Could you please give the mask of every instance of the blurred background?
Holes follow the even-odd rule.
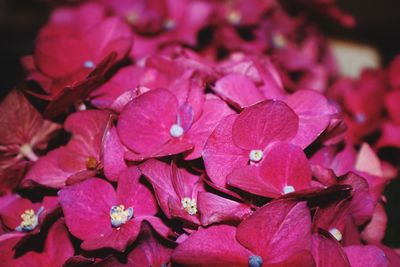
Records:
[[[339,6],[354,15],[357,22],[357,27],[353,29],[346,29],[334,23],[327,21],[321,22],[321,27],[330,37],[343,43],[348,46],[353,42],[360,44],[366,44],[369,49],[375,50],[380,54],[382,65],[386,65],[400,50],[400,0],[338,0]],[[0,99],[11,89],[23,79],[24,75],[19,59],[23,55],[31,54],[33,50],[35,37],[40,27],[46,22],[49,12],[49,6],[45,0],[0,0]],[[385,243],[392,246],[400,247],[400,182],[398,178],[386,193],[388,200],[386,207],[389,212],[389,223]],[[359,44],[356,49],[360,48]]]
[[[49,12],[49,6],[45,0],[0,0],[0,80],[1,92],[3,92],[16,84],[23,76],[23,72],[19,63],[20,56],[32,53],[35,36],[39,28],[46,22]],[[387,63],[400,49],[400,0],[338,0],[340,7],[354,15],[358,24],[355,29],[346,29],[334,23],[325,21],[320,24],[327,33],[336,39],[336,38],[360,42],[375,47],[380,51],[383,64]]]

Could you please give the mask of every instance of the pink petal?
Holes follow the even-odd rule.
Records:
[[[295,190],[309,189],[311,181],[311,169],[305,154],[300,147],[282,142],[277,142],[270,146],[265,152],[265,158],[261,164],[260,171],[260,176],[273,186],[279,190],[281,194],[285,194],[285,187],[290,186]]]
[[[94,236],[90,239],[86,239],[81,245],[81,248],[85,250],[94,250],[102,248],[110,248],[115,250],[119,252],[124,252],[127,246],[135,241],[139,234],[142,221],[136,219],[132,219],[122,226],[118,228],[114,228],[110,231],[104,231],[104,233]]]
[[[311,144],[327,127],[329,123],[331,115],[333,111],[328,101],[323,95],[311,90],[300,90],[286,98],[285,102],[295,111],[299,118],[299,128],[296,137],[292,141],[292,143],[304,148]]]
[[[241,74],[237,73],[233,73],[225,76],[217,81],[213,89],[220,97],[232,104],[236,107],[240,109],[254,104],[265,99],[265,98],[259,90],[254,84],[252,80]]]
[[[242,166],[246,166],[249,159],[248,152],[234,145],[232,139],[232,126],[238,115],[231,115],[221,120],[221,121],[212,133],[208,139],[203,152],[203,158],[206,170],[206,171],[212,182],[221,187],[225,187],[226,183],[226,176],[234,169]]]
[[[245,191],[258,195],[272,198],[276,198],[280,196],[282,191],[278,188],[277,188],[266,179],[260,175],[260,168],[256,166],[249,165],[244,167],[238,168],[232,171],[227,177],[227,184],[234,187],[239,188]]]
[[[375,208],[374,213],[371,220],[364,229],[361,234],[361,238],[366,242],[370,244],[381,243],[385,235],[386,231],[387,223],[388,219],[384,206],[380,203],[378,203]]]
[[[349,246],[344,249],[347,256],[352,267],[362,267],[366,266],[383,267],[388,267],[388,260],[385,254],[382,250],[375,246],[368,245],[366,246]]]
[[[238,146],[244,149],[259,149],[263,150],[270,143],[274,141],[288,141],[294,137],[298,128],[298,117],[286,104],[280,101],[271,101],[267,100],[252,106],[246,109],[238,116],[233,125],[232,132],[233,142]]]
[[[117,181],[120,173],[127,168],[124,158],[125,151],[123,146],[119,139],[117,132],[115,127],[113,127],[105,134],[104,141],[103,154],[102,159],[104,171],[104,175],[111,181]]]
[[[258,210],[240,224],[237,231],[236,237],[239,242],[257,255],[263,258],[263,262],[274,263],[288,259],[292,256],[305,250],[311,250],[311,217],[310,212],[305,202],[301,202],[297,203],[292,201],[280,200],[282,201],[271,202]]]
[[[215,223],[231,221],[240,221],[252,213],[251,207],[245,204],[230,200],[226,198],[221,197],[217,195],[206,192],[199,192],[197,205],[201,216],[201,224],[205,226]]]
[[[168,200],[171,195],[173,199],[177,199],[178,197],[172,184],[171,178],[172,172],[171,168],[168,164],[152,159],[150,159],[139,166],[140,170],[142,173],[152,185],[157,197],[157,200],[161,208],[167,217],[170,218],[171,216],[168,205]]]
[[[322,234],[313,234],[312,239],[312,253],[316,263],[316,267],[350,267],[350,264],[344,251],[340,244],[335,240]]]
[[[141,95],[130,102],[124,109],[120,115],[117,126],[118,132],[122,142],[130,149],[138,153],[148,153],[156,150],[173,138],[169,132],[171,127],[176,121],[176,117],[178,110],[178,103],[176,97],[166,89],[158,89],[157,90],[153,90]]]
[[[201,157],[202,152],[206,142],[209,137],[220,121],[226,116],[234,113],[223,101],[216,99],[209,99],[204,102],[203,112],[200,118],[194,123],[186,134],[185,138],[194,144],[194,150],[184,157],[187,160],[192,160]]]
[[[206,229],[202,228],[190,235],[190,237],[180,244],[173,252],[172,257],[172,261],[176,263],[182,264],[185,266],[221,266],[244,267],[248,266],[248,257],[252,254],[237,242],[235,237],[236,231],[236,227],[225,225],[218,225],[216,226],[212,226]]]
[[[59,191],[59,200],[64,213],[66,224],[70,232],[75,236],[85,241],[95,240],[99,239],[101,235],[105,236],[109,234],[113,231],[109,215],[111,207],[120,203],[116,203],[116,195],[112,185],[105,181],[97,178],[92,178],[81,183],[66,187]]]
[[[130,167],[122,172],[119,179],[117,190],[117,200],[126,207],[132,207],[134,211],[134,217],[139,217],[144,216],[153,215],[158,212],[158,207],[155,199],[150,189],[147,188],[144,184],[140,182],[141,173],[137,167]]]

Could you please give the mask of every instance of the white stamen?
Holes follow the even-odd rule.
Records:
[[[181,201],[182,207],[189,215],[195,215],[197,212],[197,204],[196,200],[188,197],[183,197]]]
[[[282,48],[286,47],[287,43],[286,39],[284,35],[280,33],[274,33],[272,37],[272,39],[273,43],[276,48]]]
[[[250,160],[254,162],[258,162],[262,160],[263,156],[263,151],[261,150],[251,150],[249,154],[249,156]]]
[[[295,188],[294,187],[290,185],[286,185],[283,190],[284,191],[284,195],[285,194],[291,193],[295,191]]]
[[[229,13],[228,13],[226,18],[228,22],[234,25],[236,25],[240,23],[242,16],[240,12],[235,10],[231,10],[233,11],[229,11]]]
[[[90,60],[88,60],[84,62],[84,67],[90,69],[90,68],[94,68],[95,66],[94,62]]]
[[[19,154],[29,159],[29,160],[34,162],[38,160],[38,157],[33,150],[31,146],[32,145],[25,143],[27,144],[23,144],[20,148],[20,150]]]
[[[166,19],[168,20],[165,20],[164,24],[164,28],[167,30],[172,30],[176,27],[176,23],[175,20],[171,19]]]
[[[183,135],[184,131],[184,130],[181,126],[177,124],[173,124],[170,129],[170,134],[172,137],[176,137],[177,138]]]
[[[328,231],[333,235],[331,236],[334,236],[337,241],[341,241],[343,236],[342,237],[342,233],[336,228],[333,228]]]

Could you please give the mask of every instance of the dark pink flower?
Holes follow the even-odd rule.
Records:
[[[150,159],[140,165],[140,169],[147,179],[152,185],[156,195],[159,204],[165,215],[169,218],[176,217],[195,224],[200,224],[197,204],[199,191],[204,191],[203,184],[198,175],[194,174],[183,168],[179,168],[174,162],[170,165],[154,159]]]
[[[132,44],[132,34],[126,24],[116,17],[105,17],[105,8],[93,3],[80,6],[60,9],[56,11],[49,22],[42,30],[38,38],[33,57],[33,62],[29,63],[32,59],[24,58],[25,66],[30,70],[31,74],[28,78],[38,82],[48,95],[46,98],[51,101],[45,112],[46,116],[50,117],[58,115],[75,102],[84,100],[90,93],[103,82],[104,74],[118,61],[124,58],[128,53]],[[65,57],[65,51],[69,52],[69,56]]]
[[[38,202],[32,203],[29,199],[23,198],[15,194],[7,195],[0,198],[2,203],[0,207],[0,218],[5,227],[12,231],[17,231],[25,233],[38,233],[40,230],[40,225],[44,223],[48,216],[55,212],[58,205],[58,201],[56,197],[44,197],[42,202]]]
[[[71,186],[69,186],[59,191],[59,197],[61,206],[64,212],[67,227],[73,235],[82,240],[81,248],[85,250],[94,250],[102,248],[110,248],[124,252],[127,246],[134,242],[139,234],[142,222],[146,220],[158,231],[165,235],[168,233],[168,229],[158,218],[153,216],[157,211],[157,204],[150,190],[139,181],[141,175],[139,171],[136,167],[131,167],[120,175],[117,191],[115,192],[111,184],[103,180],[96,178],[92,178]]]
[[[27,172],[22,185],[30,187],[38,184],[47,187],[56,188],[60,188],[64,186],[69,178],[71,181],[80,180],[94,176],[98,170],[102,169],[101,157],[103,146],[103,139],[109,123],[110,116],[107,112],[99,110],[88,110],[71,114],[65,122],[64,127],[66,131],[72,133],[72,137],[67,146],[61,147],[51,151],[46,155],[40,158],[32,168]]]
[[[375,209],[372,217],[370,221],[361,233],[361,238],[366,242],[370,244],[376,244],[382,242],[386,232],[387,222],[388,220],[386,212],[384,207],[382,203],[378,203],[375,207]]]
[[[276,142],[268,146],[264,153],[263,160],[259,168],[251,165],[237,169],[227,176],[227,183],[232,186],[236,187],[251,193],[267,197],[278,197],[282,195],[309,188],[311,185],[311,169],[308,163],[306,156],[300,147],[283,142]]]
[[[188,152],[187,159],[194,159],[200,157],[204,145],[210,133],[224,116],[228,115],[233,112],[220,100],[211,98],[206,100],[202,112],[196,109],[197,103],[189,102],[179,105],[179,101],[175,95],[168,90],[164,89],[156,89],[141,95],[130,102],[125,108],[121,114],[117,125],[118,133],[123,144],[136,153],[145,157],[157,157],[176,154],[193,149],[193,151]],[[199,101],[194,98],[193,101]]]
[[[21,238],[23,234],[17,232],[5,234],[0,237],[0,261],[3,266],[11,266],[22,267],[26,266],[35,267],[46,267],[63,266],[64,262],[74,254],[74,249],[72,243],[69,238],[68,233],[64,224],[63,220],[59,220],[54,223],[47,234],[42,250],[37,251],[35,250],[31,250],[21,255],[14,252],[13,250],[15,246]],[[38,249],[38,243],[33,244],[35,249]]]
[[[226,176],[236,169],[242,167],[246,167],[251,162],[249,169],[253,165],[259,165],[264,158],[264,155],[269,145],[276,141],[289,141],[296,135],[298,127],[298,117],[284,102],[267,100],[247,108],[243,110],[241,114],[237,115],[231,115],[222,120],[208,139],[203,154],[206,170],[208,175],[215,184],[224,187],[226,183]]]
[[[0,107],[2,114],[0,121],[0,150],[2,154],[0,160],[0,191],[7,189],[11,189],[18,185],[21,176],[18,175],[19,170],[24,170],[26,160],[37,161],[38,157],[35,152],[46,149],[49,140],[60,127],[60,125],[43,119],[39,112],[29,103],[22,93],[14,90],[1,102]],[[14,176],[9,176],[10,173],[14,173]]]
[[[214,226],[204,229],[200,229],[179,245],[174,251],[172,255],[173,261],[188,266],[250,266],[254,267],[267,266],[314,266],[314,262],[311,254],[311,220],[310,213],[305,202],[299,203],[291,201],[282,200],[267,204],[242,222],[237,229],[233,226],[221,225]]]

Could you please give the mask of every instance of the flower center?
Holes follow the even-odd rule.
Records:
[[[110,210],[111,223],[113,227],[119,227],[124,224],[128,221],[133,217],[133,209],[134,208],[130,207],[127,209],[126,210],[124,205],[120,205],[118,206],[112,206]]]
[[[170,19],[166,19],[164,23],[164,28],[167,30],[172,30],[176,27],[176,23],[175,20],[168,18]]]
[[[96,169],[98,165],[97,159],[94,157],[90,156],[86,161],[86,166],[87,170],[96,170]]]
[[[125,17],[128,22],[128,23],[133,24],[134,24],[138,21],[139,17],[138,13],[135,11],[130,11]]]
[[[366,119],[366,117],[364,113],[357,113],[355,116],[355,120],[358,124],[362,124],[365,123]]]
[[[38,218],[40,214],[43,210],[43,206],[42,208],[41,206],[36,215],[33,209],[25,210],[20,216],[22,220],[20,224],[15,230],[22,232],[27,232],[31,231],[37,227],[39,223],[38,222]]]
[[[195,215],[197,212],[197,204],[195,199],[187,197],[183,197],[181,201],[182,207],[189,215]]]
[[[283,34],[279,33],[274,33],[272,36],[272,40],[275,47],[278,48],[282,48],[286,47],[287,42],[286,39]]]
[[[239,24],[241,20],[242,16],[240,12],[236,10],[232,10],[230,11],[229,11],[226,17],[227,21],[232,24],[235,25]]]
[[[181,126],[177,124],[173,124],[170,129],[170,134],[172,137],[176,137],[177,138],[183,135],[184,131],[184,130]]]
[[[261,150],[251,150],[249,154],[249,156],[250,160],[254,162],[258,162],[262,160],[263,156],[263,151]]]
[[[93,61],[89,60],[88,60],[84,62],[83,66],[86,68],[90,69],[95,67],[95,65]]]
[[[291,193],[295,191],[295,188],[294,187],[290,185],[286,185],[283,189],[285,195],[286,194]]]
[[[261,267],[263,265],[263,261],[261,257],[256,255],[253,255],[249,257],[248,263],[249,267]]]
[[[331,236],[334,236],[337,241],[341,241],[343,236],[342,235],[342,234],[337,228],[333,228],[329,230],[329,233],[333,235]]]

